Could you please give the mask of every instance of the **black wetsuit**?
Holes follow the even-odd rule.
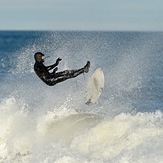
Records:
[[[41,60],[40,62],[36,60],[34,67],[34,70],[35,72],[41,80],[47,84],[47,85],[52,86],[60,82],[62,82],[68,79],[73,78],[85,72],[86,72],[85,69],[86,67],[89,68],[90,63],[89,61],[89,65],[87,61],[87,66],[84,66],[83,68],[76,70],[66,70],[61,72],[57,72],[56,74],[57,68],[56,66],[60,63],[56,61],[56,63],[52,65],[48,66],[45,66]],[[48,72],[53,69],[54,69],[52,73]]]

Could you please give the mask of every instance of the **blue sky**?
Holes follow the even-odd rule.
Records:
[[[0,0],[0,30],[111,30],[126,31],[130,30],[143,31],[163,31],[163,0]]]

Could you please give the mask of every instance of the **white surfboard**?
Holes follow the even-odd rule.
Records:
[[[97,68],[99,69],[96,69],[89,79],[87,85],[87,91],[86,100],[86,104],[96,103],[102,92],[104,87],[104,74],[102,69],[101,68]]]

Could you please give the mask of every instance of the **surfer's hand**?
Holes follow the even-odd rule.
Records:
[[[59,62],[63,59],[59,58],[56,60],[57,65],[58,63],[59,65]]]

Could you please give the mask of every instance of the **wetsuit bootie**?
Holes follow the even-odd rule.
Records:
[[[87,61],[87,63],[84,67],[84,72],[87,73],[89,72],[90,65],[90,61]]]

